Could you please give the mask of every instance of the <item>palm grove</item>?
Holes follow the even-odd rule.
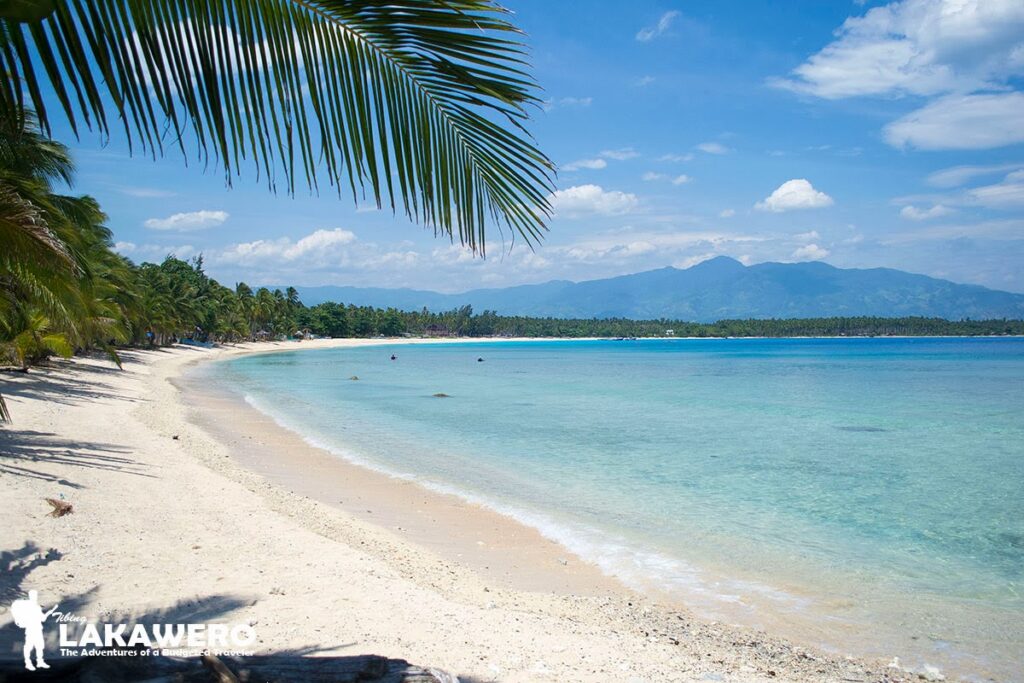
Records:
[[[123,135],[132,151],[157,157],[173,149],[222,170],[228,186],[247,164],[273,192],[294,193],[297,184],[392,208],[483,255],[486,234],[495,228],[531,245],[541,238],[549,212],[552,166],[526,131],[530,107],[540,104],[518,31],[507,19],[507,12],[489,0],[133,0],[0,0],[0,355],[23,367],[49,355],[93,350],[106,352],[118,364],[118,345],[167,341],[185,335],[222,340],[293,333],[303,310],[294,293],[224,286],[204,274],[201,259],[136,265],[114,252],[105,214],[94,199],[71,193],[74,167],[66,147],[51,138],[53,117],[63,117],[73,134]],[[0,420],[9,417],[0,397]]]

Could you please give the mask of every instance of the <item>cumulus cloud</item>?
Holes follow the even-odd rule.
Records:
[[[576,217],[589,214],[616,215],[627,213],[638,206],[639,200],[635,194],[612,190],[607,191],[598,185],[586,184],[555,191],[548,198],[557,214],[567,217]]]
[[[723,210],[719,213],[719,217],[724,218],[729,218],[734,217],[736,213],[734,209],[728,208]]]
[[[807,179],[793,179],[784,183],[764,200],[756,204],[755,208],[763,211],[778,212],[783,212],[792,210],[820,208],[830,206],[834,203],[833,199],[826,194],[815,189]]]
[[[647,181],[654,181],[661,180],[667,177],[663,174],[655,172],[647,172],[642,175],[642,180]]]
[[[964,92],[998,87],[1024,72],[1024,4],[1017,0],[905,0],[873,8],[862,16],[848,18],[837,31],[835,40],[794,70],[791,78],[774,80],[775,85],[829,99],[868,95],[909,94],[931,96],[957,91]]]
[[[862,16],[848,18],[836,32],[836,39],[793,71],[790,78],[771,81],[777,86],[827,99],[861,96],[891,96],[914,95],[934,98],[931,102],[884,127],[884,139],[894,147],[930,150],[987,149],[1024,142],[1024,94],[1011,89],[1024,72],[1024,4],[1018,0],[904,0],[873,8]]]
[[[285,249],[282,253],[283,259],[292,260],[305,256],[310,253],[326,249],[336,245],[348,244],[356,240],[356,235],[350,231],[338,228],[330,230],[320,229],[300,239],[294,244]]]
[[[658,158],[658,161],[673,162],[686,162],[691,161],[694,157],[693,153],[679,154],[671,154],[665,154]]]
[[[679,11],[672,10],[665,12],[654,26],[646,27],[640,30],[636,35],[636,40],[642,42],[648,42],[661,35],[670,29],[676,18],[680,15]]]
[[[940,217],[948,215],[953,212],[953,210],[941,204],[937,204],[927,209],[919,208],[912,205],[908,205],[903,207],[900,212],[900,216],[905,219],[916,221],[921,221]]]
[[[572,162],[561,167],[561,170],[568,171],[574,171],[582,169],[595,170],[606,169],[607,163],[604,159],[598,158],[592,159],[583,159]]]
[[[179,232],[200,230],[223,224],[229,217],[228,212],[222,211],[201,210],[193,212],[177,213],[165,218],[149,218],[144,223],[145,227],[156,230],[175,231]]]
[[[940,98],[887,125],[884,130],[884,137],[889,144],[897,148],[912,147],[928,150],[954,150],[987,149],[1024,142],[1024,93],[1009,92],[992,94],[956,95]]]
[[[830,254],[829,250],[813,243],[797,248],[791,255],[792,258],[800,261],[815,260],[819,260],[825,258]]]
[[[270,261],[281,261],[292,262],[301,258],[314,262],[330,258],[336,247],[354,242],[356,238],[352,232],[340,229],[320,229],[294,242],[288,237],[273,239],[264,239],[235,244],[215,253],[213,257],[215,262],[229,263],[243,265],[255,265]]]
[[[696,148],[701,151],[709,154],[720,155],[726,154],[730,152],[729,148],[717,142],[705,142],[696,145]]]
[[[680,185],[688,183],[692,181],[691,177],[685,174],[681,174],[671,179],[672,185]]]

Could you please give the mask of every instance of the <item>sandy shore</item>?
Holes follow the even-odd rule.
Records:
[[[356,340],[251,345],[215,350],[179,347],[170,350],[126,352],[123,372],[101,359],[77,359],[24,375],[4,375],[0,385],[16,422],[0,430],[0,498],[4,506],[0,531],[0,657],[20,656],[21,631],[12,625],[6,607],[25,590],[38,589],[41,601],[94,619],[113,614],[152,619],[217,621],[253,624],[261,652],[298,651],[310,654],[379,654],[445,669],[471,681],[884,681],[917,680],[917,676],[874,662],[822,654],[761,632],[700,620],[688,613],[631,592],[530,528],[465,502],[341,462],[216,391],[190,392],[188,407],[181,399],[181,374],[190,364],[233,354],[366,343]],[[51,519],[45,497],[62,497],[75,505],[75,514]]]

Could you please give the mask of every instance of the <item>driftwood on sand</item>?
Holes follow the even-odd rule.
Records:
[[[73,512],[73,505],[67,501],[51,498],[45,498],[46,502],[50,504],[52,509],[48,515],[52,517],[62,517]]]

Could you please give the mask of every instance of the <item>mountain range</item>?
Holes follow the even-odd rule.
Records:
[[[594,318],[667,319],[703,322],[742,318],[797,318],[847,316],[924,316],[951,319],[1024,318],[1024,295],[963,284],[887,268],[841,269],[822,262],[764,263],[748,266],[723,255],[684,269],[669,267],[610,278],[576,282],[557,280],[539,284],[490,289],[478,289],[456,294],[408,289],[365,288],[341,286],[296,287],[306,306],[328,301],[405,310],[448,310],[470,304],[477,313],[489,309],[504,315],[568,318]]]

